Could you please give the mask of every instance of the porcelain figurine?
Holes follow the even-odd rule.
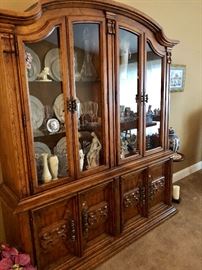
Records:
[[[87,157],[88,169],[95,168],[93,167],[99,166],[99,153],[102,147],[101,144],[96,135],[93,131],[91,134],[92,138],[93,137],[89,152],[87,153]]]
[[[48,80],[48,75],[50,75],[49,71],[49,67],[44,67],[44,68],[41,72],[37,77],[38,80],[45,81],[53,81],[49,79]]]

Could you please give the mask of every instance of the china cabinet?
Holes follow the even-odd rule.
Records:
[[[91,269],[114,254],[176,212],[171,203],[172,157],[168,142],[168,119],[169,103],[168,86],[172,47],[179,42],[166,38],[161,27],[154,21],[135,9],[114,2],[95,0],[41,0],[38,4],[23,13],[17,13],[5,11],[0,11],[0,155],[2,167],[3,181],[0,186],[0,194],[7,241],[30,254],[33,262],[40,269]]]

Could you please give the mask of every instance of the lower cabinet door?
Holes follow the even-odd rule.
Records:
[[[143,170],[135,171],[121,176],[121,225],[122,231],[123,231],[125,227],[130,226],[131,223],[136,223],[138,227],[138,220],[141,221],[146,215],[146,206],[147,202],[146,193],[146,188],[147,170],[145,169]]]
[[[162,204],[171,205],[171,187],[172,183],[171,170],[171,161],[166,161],[168,162],[159,163],[148,168],[148,202],[149,210],[155,206]]]
[[[78,242],[77,231],[78,225],[76,215],[76,199],[74,198],[70,198],[52,203],[42,207],[32,210],[33,227],[34,233],[34,238],[36,250],[36,257],[37,261],[38,269],[42,270],[49,269],[54,269],[54,265],[58,265],[62,262],[70,260],[76,255]]]
[[[79,201],[80,211],[81,229],[82,251],[82,255],[85,251],[90,253],[105,246],[113,240],[114,229],[115,221],[115,195],[114,185],[115,185],[113,181],[110,181],[105,184],[100,185],[87,190],[83,192],[79,193]]]

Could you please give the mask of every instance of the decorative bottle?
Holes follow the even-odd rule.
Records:
[[[48,163],[48,153],[42,153],[41,156],[42,154],[43,162],[43,168],[42,179],[44,182],[45,183],[50,182],[48,181],[52,180],[52,178],[51,174],[49,170]]]
[[[59,160],[57,156],[56,155],[52,155],[51,157],[50,155],[49,162],[50,170],[52,175],[52,179],[54,180],[58,179],[58,170]]]

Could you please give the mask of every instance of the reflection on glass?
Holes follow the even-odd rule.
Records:
[[[138,93],[138,36],[126,30],[120,29],[119,32],[119,78],[120,100],[120,154],[120,158],[123,159],[130,156],[138,153],[138,109],[136,101],[136,96]]]
[[[38,42],[25,44],[25,60],[29,92],[29,97],[31,120],[34,143],[34,148],[38,183],[41,184],[49,182],[68,175],[67,153],[66,144],[65,122],[64,107],[64,99],[62,89],[62,79],[60,65],[60,56],[59,30],[58,26],[48,37]]]
[[[148,97],[148,102],[146,106],[146,150],[149,150],[160,146],[161,144],[160,138],[161,122],[161,85],[162,63],[162,58],[154,52],[148,42],[146,48],[147,52],[146,75],[146,86]]]
[[[100,58],[100,38],[99,33],[100,29],[99,24],[84,23],[84,24],[79,23],[73,25],[74,39],[74,56],[75,66],[74,64],[75,72],[75,85],[77,100],[78,133],[79,143],[80,171],[84,171],[92,169],[104,164],[103,134],[102,117],[102,99],[101,86],[100,71],[101,67]]]

